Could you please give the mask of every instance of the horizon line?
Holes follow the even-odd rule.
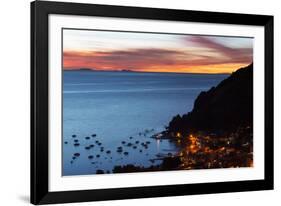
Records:
[[[144,71],[126,70],[127,69],[121,70],[100,70],[89,68],[64,68],[61,70],[66,71],[81,71],[98,72],[116,72],[139,73],[166,73],[183,74],[210,74],[217,75],[222,74],[229,75],[238,70],[239,68],[233,71],[228,73],[229,72],[221,72],[223,73],[217,72],[219,73],[211,72],[212,73],[204,72],[179,72],[159,71],[161,72],[155,71]]]

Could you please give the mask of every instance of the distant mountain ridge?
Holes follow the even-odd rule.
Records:
[[[192,111],[182,116],[178,115],[174,117],[167,128],[169,132],[175,132],[188,133],[196,131],[233,131],[240,126],[248,126],[252,127],[253,121],[253,64],[251,64],[246,67],[241,68],[234,72],[227,78],[220,83],[215,87],[213,87],[208,91],[201,92],[196,99],[194,103],[194,107]]]
[[[67,71],[86,71],[101,72],[134,72],[136,71],[126,69],[114,70],[105,70],[93,68],[80,68],[74,69],[74,68],[72,69],[64,69]]]

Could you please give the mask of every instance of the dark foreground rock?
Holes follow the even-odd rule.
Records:
[[[248,126],[252,127],[253,119],[253,63],[248,66],[237,70],[215,87],[213,87],[208,91],[201,92],[195,101],[193,110],[187,114],[180,116],[178,115],[174,117],[167,128],[168,132],[176,134],[178,131],[182,134],[189,134],[193,132],[202,131],[215,132],[226,131],[228,132],[233,131],[242,126]]]

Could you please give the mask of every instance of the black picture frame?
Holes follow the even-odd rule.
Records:
[[[35,1],[31,3],[31,183],[31,203],[36,204],[66,203],[71,202],[109,200],[139,198],[202,194],[234,192],[262,190],[272,190],[274,184],[273,171],[273,115],[273,16],[210,12],[164,9],[101,5],[55,2]],[[49,98],[48,93],[48,83],[49,79],[48,70],[48,14],[80,15],[86,16],[117,17],[122,18],[145,19],[176,21],[203,22],[208,23],[250,25],[263,26],[265,30],[265,46],[264,52],[265,62],[264,66],[265,72],[265,135],[264,133],[265,140],[264,153],[265,165],[264,170],[265,176],[263,180],[238,181],[226,182],[173,185],[110,189],[102,189],[71,191],[49,192],[48,187],[48,124],[49,118],[48,102]]]

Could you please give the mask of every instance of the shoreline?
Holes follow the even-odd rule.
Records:
[[[130,155],[134,155],[134,152],[138,152],[138,150],[131,150],[130,154],[126,152],[129,148],[139,147],[138,148],[145,151],[153,141],[167,141],[175,146],[176,150],[168,150],[160,152],[146,161],[152,163],[148,166],[144,166],[132,163],[124,164],[114,164],[112,170],[105,170],[100,167],[96,168],[95,174],[141,172],[164,171],[182,170],[203,169],[228,168],[239,167],[253,167],[253,143],[252,138],[253,134],[251,125],[246,127],[240,127],[234,132],[215,133],[211,132],[201,131],[191,134],[183,134],[179,132],[175,133],[170,131],[167,126],[165,131],[157,132],[153,129],[146,129],[133,136],[124,139],[120,142],[122,146],[116,147],[116,152],[125,156]],[[98,134],[93,134],[83,138],[78,137],[78,135],[72,134],[72,139],[75,147],[80,148],[82,140],[89,143],[84,149],[89,151],[95,146],[99,148],[101,152],[108,154],[114,152],[107,149],[98,138]],[[80,153],[74,153],[70,163],[75,165],[75,161],[80,158]],[[100,155],[98,154],[95,156],[89,155],[88,160],[95,159],[92,163],[94,166]],[[69,140],[64,142],[65,146],[69,145],[70,141]]]
[[[206,133],[203,135],[199,133],[183,137],[179,135],[174,136],[172,135],[168,136],[168,132],[161,132],[152,136],[153,139],[168,139],[172,141],[182,149],[175,155],[167,153],[161,157],[154,158],[163,162],[158,165],[146,167],[131,165],[133,164],[115,166],[113,173],[143,172],[152,171],[165,171],[182,170],[205,169],[232,168],[253,167],[253,142],[248,140],[252,137],[251,128],[246,128],[240,128],[235,132],[229,133],[224,137],[214,134],[208,134]],[[240,137],[241,141],[237,142]],[[164,137],[163,133],[167,134]]]

